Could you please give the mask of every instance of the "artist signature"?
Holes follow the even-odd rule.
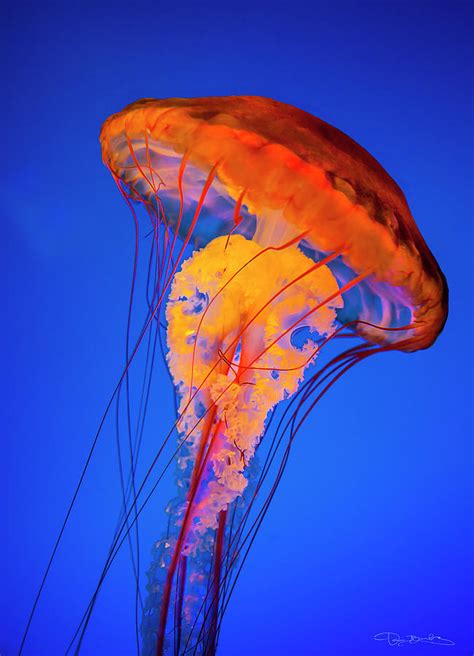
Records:
[[[431,633],[425,637],[421,637],[411,634],[406,635],[402,638],[398,633],[392,632],[384,632],[374,635],[374,640],[385,641],[391,646],[400,646],[408,644],[426,643],[440,645],[455,645],[455,642],[437,635]]]

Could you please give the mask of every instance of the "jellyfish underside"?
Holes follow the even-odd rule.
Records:
[[[316,342],[325,338],[335,329],[336,311],[342,304],[336,279],[325,263],[315,263],[294,244],[281,249],[268,248],[239,234],[215,238],[185,261],[174,277],[166,306],[168,363],[179,400],[178,436],[184,441],[178,460],[179,482],[185,496],[173,508],[173,528],[159,545],[158,553],[167,575],[160,581],[154,569],[151,583],[152,591],[144,624],[150,632],[144,631],[145,653],[156,654],[156,639],[160,642],[158,653],[170,643],[166,638],[170,601],[180,616],[178,637],[173,630],[176,649],[196,648],[191,634],[202,641],[195,653],[214,653],[219,590],[222,583],[222,557],[229,545],[227,525],[232,505],[242,498],[249,484],[248,472],[271,409],[296,391],[307,367],[314,362],[317,353]],[[303,335],[296,344],[293,338],[299,333]]]

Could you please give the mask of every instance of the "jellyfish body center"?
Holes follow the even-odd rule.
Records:
[[[337,308],[342,305],[336,280],[330,270],[307,257],[294,245],[281,249],[263,249],[259,244],[240,235],[229,237],[218,237],[183,263],[181,269],[175,276],[167,307],[168,364],[180,399],[179,437],[186,442],[185,460],[195,461],[199,452],[200,473],[188,521],[186,548],[193,551],[206,531],[217,527],[219,513],[242,494],[247,484],[245,471],[260,441],[268,414],[277,403],[296,392],[306,369],[315,359],[317,352],[315,341],[333,332]],[[191,463],[183,462],[183,470]]]

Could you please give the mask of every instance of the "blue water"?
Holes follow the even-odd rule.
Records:
[[[474,653],[472,449],[472,212],[473,134],[470,68],[473,12],[468,3],[400,2],[287,3],[116,3],[108,5],[4,3],[0,39],[5,78],[2,84],[2,258],[2,409],[0,583],[0,654],[16,654],[24,626],[52,546],[103,411],[121,371],[134,241],[133,221],[101,161],[98,134],[102,120],[136,98],[256,93],[292,103],[341,128],[375,155],[403,188],[418,224],[446,275],[450,286],[450,319],[433,348],[412,355],[392,354],[369,359],[341,380],[315,411],[295,443],[282,484],[255,543],[229,607],[219,643],[222,656],[292,655],[357,656],[445,653],[458,656]],[[120,498],[112,421],[105,429],[35,617],[24,654],[39,656],[63,654],[96,580],[116,521]],[[104,585],[82,652],[85,656],[134,655],[134,586],[126,544]],[[143,461],[150,458],[173,417],[173,400],[164,367],[157,371]],[[167,479],[140,522],[144,569],[152,542],[163,534],[164,507],[173,494],[172,481]],[[432,632],[456,643],[448,646],[420,643],[393,647],[372,637],[384,630],[425,637]]]

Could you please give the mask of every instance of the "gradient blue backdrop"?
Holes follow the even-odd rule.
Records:
[[[139,97],[258,94],[292,103],[341,128],[372,152],[402,186],[421,230],[447,276],[451,290],[450,316],[443,334],[430,350],[411,355],[393,354],[374,358],[352,371],[319,406],[295,445],[287,472],[235,592],[221,636],[221,656],[291,655],[356,656],[445,653],[460,656],[474,653],[473,619],[472,390],[472,189],[471,2],[301,2],[280,3],[133,2],[97,6],[66,3],[3,3],[0,45],[4,74],[1,119],[2,148],[1,247],[3,377],[2,381],[0,654],[15,655],[24,624],[51,547],[101,414],[121,370],[125,324],[133,249],[133,226],[130,214],[102,163],[97,135],[103,119]],[[106,430],[38,611],[25,654],[43,656],[60,655],[97,574],[117,511],[118,491],[112,430]],[[114,565],[82,653],[88,656],[133,655],[133,584],[126,552]],[[388,630],[424,636],[432,632],[455,641],[455,646],[411,645],[396,648],[373,640],[373,634]],[[160,532],[166,491],[143,521],[144,554]],[[163,369],[160,391],[154,395],[156,440],[172,416]]]

